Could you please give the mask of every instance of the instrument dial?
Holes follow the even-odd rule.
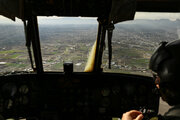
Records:
[[[3,93],[4,97],[8,97],[6,98],[12,97],[16,94],[17,90],[17,88],[16,84],[12,83],[7,83],[3,85],[2,88]]]
[[[23,96],[19,98],[19,102],[24,105],[28,104],[29,101],[27,96]]]
[[[29,91],[29,89],[27,85],[22,85],[21,87],[20,85],[19,92],[22,94],[27,94]]]
[[[104,96],[105,97],[110,95],[110,89],[108,88],[103,88],[101,91],[102,96]]]
[[[120,89],[121,91],[120,87],[116,86],[112,88],[112,90],[113,94],[118,95],[120,95]]]

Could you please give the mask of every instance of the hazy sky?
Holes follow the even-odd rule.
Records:
[[[141,12],[137,12],[135,16],[135,19],[169,19],[173,21],[177,19],[180,19],[180,13],[151,13]]]
[[[97,24],[96,18],[81,18],[83,17],[71,18],[55,17],[39,17],[38,20],[39,18],[39,23],[42,24],[58,24],[56,23],[63,24],[80,24],[78,23],[83,24]],[[137,14],[136,12],[135,19],[169,19],[173,21],[177,19],[180,19],[180,13],[150,13],[138,12]],[[0,16],[0,24],[14,24],[14,21],[13,21],[2,16]],[[22,21],[18,19],[16,19],[16,23],[19,24],[19,23],[22,24]]]

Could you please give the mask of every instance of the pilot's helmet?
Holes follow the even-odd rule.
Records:
[[[149,68],[154,72],[160,77],[160,81],[159,85],[160,87],[161,93],[164,93],[166,101],[171,105],[177,104],[177,102],[180,102],[180,40],[175,40],[177,41],[169,42],[162,42],[159,48],[155,51],[150,60]]]

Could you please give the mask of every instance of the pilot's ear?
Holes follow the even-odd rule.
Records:
[[[160,88],[159,86],[160,82],[160,77],[158,76],[156,76],[155,81],[156,86],[159,90]]]
[[[159,90],[160,89],[159,84],[156,84],[156,86]]]

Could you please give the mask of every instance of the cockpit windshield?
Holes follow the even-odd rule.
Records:
[[[16,19],[16,23],[11,20],[4,17],[0,16],[0,73],[12,72],[19,71],[28,71],[32,70],[31,67],[31,65],[29,61],[29,58],[26,46],[25,46],[26,44],[24,32],[24,28],[22,20]]]
[[[129,21],[120,23],[116,25],[115,24],[115,28],[112,40],[112,44],[113,48],[112,61],[111,63],[112,69],[108,69],[108,51],[106,50],[104,54],[103,63],[103,65],[104,71],[122,73],[138,74],[143,75],[151,75],[150,70],[149,72],[148,66],[150,58],[154,51],[159,45],[160,42],[165,41],[170,42],[168,41],[173,41],[179,39],[180,39],[180,16],[179,14],[171,13],[154,13],[138,12],[135,16],[135,20],[133,21]]]
[[[115,29],[113,33],[112,42],[112,54],[111,69],[108,68],[108,57],[107,42],[104,50],[102,64],[103,71],[105,72],[128,73],[133,74],[150,75],[148,69],[148,65],[149,59],[155,49],[161,41],[171,41],[179,39],[180,33],[180,15],[175,13],[136,13],[135,20],[131,21],[122,22],[115,25]],[[54,71],[63,72],[63,62],[73,62],[74,68],[74,72],[83,72],[88,58],[89,53],[93,45],[97,38],[98,25],[97,18],[66,17],[38,17],[39,31],[40,34],[41,48],[44,71]],[[16,22],[11,22],[11,21],[0,16],[0,72],[23,71],[30,71],[32,70],[26,46],[26,42],[24,32],[23,22],[19,20]]]
[[[74,66],[74,71],[77,72],[83,72],[88,58],[88,54],[92,47],[94,42],[96,39],[98,23],[97,22],[97,18],[82,18],[78,17],[76,18],[72,17],[64,18],[52,17],[54,18],[44,17],[40,17],[38,18],[39,22],[39,28],[41,43],[42,54],[44,70],[47,71],[58,71],[62,72],[63,70],[63,63],[66,62],[73,62]]]

